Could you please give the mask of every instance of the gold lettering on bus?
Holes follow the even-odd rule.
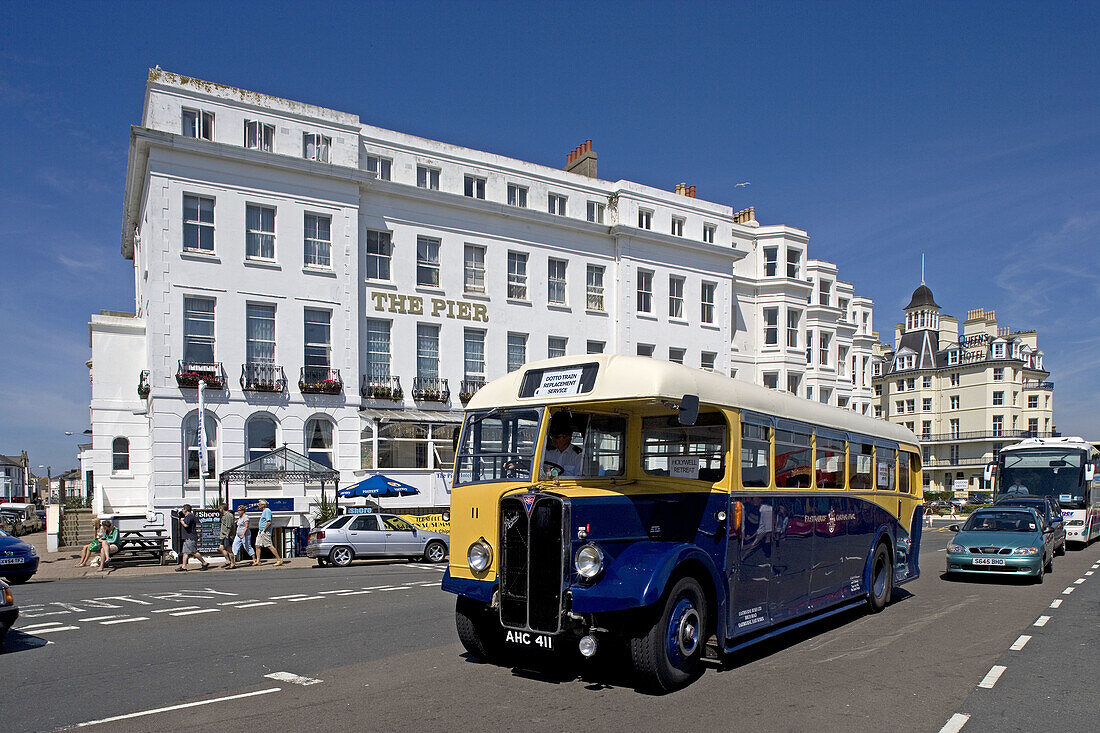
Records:
[[[430,299],[428,315],[439,318],[443,317],[460,320],[484,322],[489,322],[487,307],[483,304],[432,297]],[[425,315],[424,297],[420,296],[372,291],[369,295],[375,311],[416,315]]]

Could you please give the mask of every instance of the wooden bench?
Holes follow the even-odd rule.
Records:
[[[169,538],[166,530],[119,530],[118,551],[111,554],[111,563],[121,560],[140,560],[146,557],[156,560],[162,565],[168,564],[169,556]]]

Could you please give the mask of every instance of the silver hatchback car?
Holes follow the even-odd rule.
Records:
[[[319,567],[329,563],[341,567],[347,567],[353,560],[371,557],[404,557],[438,563],[445,559],[449,551],[449,535],[417,528],[401,517],[390,514],[371,514],[340,515],[312,531],[306,549],[306,556],[317,560]]]

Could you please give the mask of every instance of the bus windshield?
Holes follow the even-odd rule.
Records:
[[[467,413],[455,465],[455,486],[501,480],[531,480],[537,436],[543,409],[527,408],[507,409],[495,408]]]
[[[1062,503],[1076,503],[1084,500],[1085,492],[1083,465],[1084,454],[1078,450],[1044,449],[1031,451],[1010,451],[1002,454],[1003,458],[999,496],[1019,496],[1026,495],[1049,496]]]

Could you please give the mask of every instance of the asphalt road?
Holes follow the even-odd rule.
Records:
[[[53,730],[122,715],[135,716],[93,726],[114,731],[255,729],[261,727],[360,730],[635,730],[700,728],[787,731],[821,728],[860,731],[941,731],[1039,730],[1056,723],[1091,729],[1093,683],[1100,669],[1097,641],[1100,576],[1088,576],[1100,562],[1100,543],[1055,560],[1055,572],[1038,586],[1004,580],[946,581],[940,575],[949,532],[926,532],[921,554],[922,577],[896,593],[894,603],[881,614],[850,613],[812,625],[708,667],[688,688],[660,697],[636,691],[624,660],[610,655],[574,671],[521,669],[478,664],[465,656],[454,631],[453,597],[437,589],[442,567],[404,563],[357,565],[344,570],[294,567],[259,573],[210,572],[114,580],[107,578],[29,584],[15,588],[23,615],[9,636],[0,664],[5,690],[2,715],[4,730]]]

